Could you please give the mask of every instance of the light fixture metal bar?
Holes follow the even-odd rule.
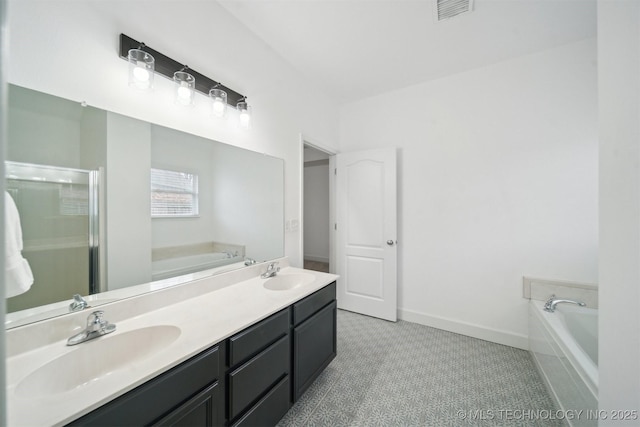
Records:
[[[172,80],[175,72],[183,70],[184,64],[174,60],[151,48],[145,44],[141,47],[142,43],[124,34],[120,34],[120,48],[119,53],[120,57],[127,60],[129,49],[141,49],[154,57],[155,61],[155,71],[160,74]],[[244,100],[245,96],[217,82],[190,68],[187,71],[195,77],[195,90],[207,96],[209,95],[209,90],[215,87],[224,90],[227,94],[227,99],[228,105],[235,108],[237,103],[241,100]]]

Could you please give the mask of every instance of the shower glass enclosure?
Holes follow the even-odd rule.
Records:
[[[23,236],[23,257],[29,262],[35,281],[28,292],[7,299],[7,312],[13,312],[71,299],[74,294],[89,295],[100,291],[98,229],[98,193],[99,171],[94,171],[6,161],[6,189],[18,208]]]

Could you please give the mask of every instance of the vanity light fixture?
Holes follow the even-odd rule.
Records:
[[[220,86],[218,85],[209,91],[209,96],[211,99],[212,112],[214,116],[218,117],[222,117],[225,115],[227,106],[227,94],[224,90],[217,88]]]
[[[221,110],[223,116],[228,104],[237,108],[242,107],[247,111],[246,97],[235,91],[192,69],[187,69],[179,62],[124,34],[120,34],[120,41],[119,56],[130,62],[130,82],[135,72],[136,82],[143,82],[133,86],[149,89],[152,85],[154,72],[176,81],[175,76],[181,72],[188,74],[193,78],[193,95],[196,91],[209,97],[212,90],[220,91],[226,95],[224,109],[221,104],[214,106],[214,115]],[[181,86],[176,82],[176,99],[180,88],[186,88],[180,92],[186,95],[189,86],[182,86],[183,81],[180,81]],[[129,59],[132,52],[135,60]],[[136,72],[135,66],[139,68]],[[241,124],[243,119],[241,113]]]
[[[251,116],[251,106],[248,105],[246,101],[246,97],[244,97],[237,103],[236,107],[239,113],[239,123],[241,128],[248,129],[250,128]]]
[[[180,105],[186,106],[190,106],[194,104],[195,92],[195,77],[188,72],[188,67],[184,66],[181,70],[174,73],[173,79],[175,83],[175,102]]]
[[[129,63],[129,85],[138,89],[145,90],[151,89],[153,84],[155,61],[154,57],[150,54],[144,51],[144,44],[140,43],[137,48],[132,48],[127,51],[127,59]]]

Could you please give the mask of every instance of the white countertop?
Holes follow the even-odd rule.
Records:
[[[83,329],[79,326],[66,332],[63,339],[20,352],[8,352],[11,356],[7,358],[7,390],[8,426],[30,426],[63,425],[76,419],[177,365],[202,351],[318,290],[337,279],[336,275],[287,267],[278,274],[306,273],[315,276],[311,283],[289,290],[274,291],[263,288],[265,280],[256,277],[229,284],[229,277],[213,276],[199,281],[198,286],[215,290],[172,303],[158,304],[158,308],[139,314],[130,309],[138,304],[128,303],[129,317],[118,310],[118,302],[101,307],[107,320],[112,320],[109,315],[110,311],[117,312],[117,330],[111,334],[71,347],[66,345],[66,338]],[[107,375],[69,391],[41,396],[23,396],[16,392],[17,385],[33,371],[53,360],[84,346],[133,330],[154,325],[172,325],[181,329],[180,337],[163,349],[111,372]],[[54,325],[45,321],[30,328],[34,330],[39,326],[50,330]],[[175,293],[167,293],[168,301],[175,301]],[[80,312],[85,320],[90,311]],[[10,330],[7,335],[21,332]],[[220,288],[216,289],[216,281],[220,282]],[[158,302],[158,292],[153,297]]]

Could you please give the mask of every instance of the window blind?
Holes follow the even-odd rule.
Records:
[[[151,217],[169,217],[192,216],[198,215],[198,175],[189,173],[151,168]]]

